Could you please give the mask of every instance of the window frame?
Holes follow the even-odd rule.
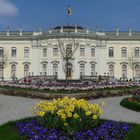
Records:
[[[81,63],[83,64],[80,64],[80,76],[85,76],[85,64]]]
[[[48,64],[44,63],[42,65],[42,73],[43,75],[47,75],[47,65]],[[44,66],[45,66],[45,67],[44,68]]]
[[[95,46],[92,46],[91,49],[91,56],[92,58],[95,57]]]
[[[96,75],[95,64],[91,64],[91,76]]]
[[[59,47],[55,46],[53,48],[53,57],[58,57],[58,48]],[[57,51],[56,52],[56,50],[57,50]]]
[[[139,58],[140,56],[140,51],[139,47],[135,47],[134,50],[134,56],[135,58]]]
[[[17,77],[16,76],[16,64],[12,64],[11,67],[11,78]]]
[[[0,57],[1,59],[4,55],[4,47],[0,47]]]
[[[80,48],[79,56],[81,57],[85,57],[85,46],[81,45]]]
[[[114,48],[113,47],[109,47],[108,52],[108,54],[109,58],[113,58],[114,56]]]
[[[128,48],[125,47],[121,48],[121,54],[122,58],[126,58],[127,56],[127,49]]]
[[[47,47],[45,45],[43,48],[43,58],[46,58],[47,56]],[[44,50],[45,50],[45,51],[44,52]]]
[[[114,66],[115,65],[111,64],[109,66],[109,76],[114,77]]]
[[[24,67],[24,77],[27,77],[29,75],[29,71],[30,67],[29,64],[25,64]],[[25,67],[28,66],[28,69]]]
[[[53,76],[57,76],[58,74],[58,65],[59,64],[55,63],[53,65]]]
[[[122,66],[122,77],[127,78],[127,66],[128,65],[124,64]]]
[[[140,65],[136,64],[135,66],[135,77],[137,78],[138,77],[139,79],[140,75]],[[137,69],[136,67],[137,65],[138,67]]]
[[[29,58],[30,56],[30,48],[28,47],[24,47],[24,58]]]
[[[11,56],[12,58],[16,58],[17,56],[17,48],[16,47],[12,47],[11,50]],[[13,52],[15,51],[15,56]]]

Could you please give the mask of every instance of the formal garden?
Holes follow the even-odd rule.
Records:
[[[19,140],[23,139],[28,140],[28,139],[33,140],[132,140],[139,140],[140,134],[140,125],[132,122],[122,121],[117,121],[101,118],[102,112],[105,111],[101,108],[107,103],[102,102],[98,104],[96,103],[91,104],[85,99],[93,99],[117,96],[129,95],[129,97],[124,97],[120,103],[123,108],[130,109],[134,111],[140,112],[140,92],[139,88],[140,84],[131,82],[119,83],[111,83],[107,84],[103,83],[81,82],[70,82],[72,83],[59,82],[33,83],[23,83],[9,82],[1,85],[0,90],[2,94],[18,96],[18,95],[31,98],[52,99],[50,100],[45,100],[36,104],[33,109],[32,112],[33,117],[26,118],[19,120],[6,123],[0,126],[0,138],[6,140]]]

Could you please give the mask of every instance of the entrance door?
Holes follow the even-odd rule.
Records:
[[[69,64],[67,72],[67,79],[72,79],[72,68],[71,64]]]

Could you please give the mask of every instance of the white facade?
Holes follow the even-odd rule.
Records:
[[[20,32],[0,32],[0,65],[1,63],[0,72],[0,78],[6,80],[10,80],[14,78],[20,79],[26,76],[33,75],[57,76],[58,79],[66,79],[66,77],[69,79],[80,79],[80,76],[96,76],[100,75],[104,76],[107,75],[118,79],[122,78],[127,79],[133,79],[133,77],[138,80],[140,79],[140,32],[103,32],[96,32],[88,31],[79,26],[66,26],[62,27],[58,26],[46,32],[22,32],[20,29]],[[64,56],[66,52],[62,54],[62,48],[66,49],[70,48],[73,53],[72,57],[68,61],[68,67],[66,67],[66,60]],[[130,58],[133,58],[133,68],[131,68],[130,63]]]

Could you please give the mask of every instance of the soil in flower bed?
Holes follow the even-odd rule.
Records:
[[[140,112],[140,100],[136,98],[138,97],[134,96],[132,97],[130,97],[122,99],[122,102],[121,100],[120,105],[128,109],[134,110],[135,111]]]

